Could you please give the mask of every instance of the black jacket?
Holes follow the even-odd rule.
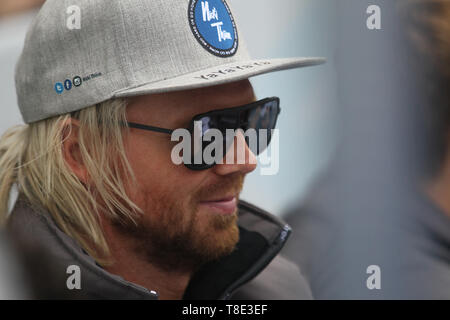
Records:
[[[290,233],[290,227],[278,218],[262,210],[243,201],[239,202],[239,219],[240,239],[235,249],[231,254],[216,261],[208,263],[195,273],[184,294],[185,299],[312,299],[311,291],[296,265],[278,255]],[[99,266],[79,245],[76,241],[61,231],[45,210],[32,208],[23,198],[19,198],[9,219],[8,229],[24,256],[31,282],[36,296],[40,298],[124,299],[159,299],[156,292],[125,280],[121,277],[110,273]],[[72,265],[80,267],[81,289],[68,289],[66,282],[69,276],[67,269]]]

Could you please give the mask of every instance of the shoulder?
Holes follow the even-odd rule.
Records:
[[[295,300],[312,299],[311,288],[297,265],[278,253],[270,262],[257,276],[237,290],[231,297],[231,299],[242,300],[240,299],[284,300]],[[240,212],[240,225],[248,230],[255,231],[261,235],[268,243],[277,248],[274,252],[279,252],[288,239],[291,232],[290,227],[280,218],[256,206],[241,200],[239,204]]]
[[[247,299],[252,300],[309,300],[313,298],[310,287],[297,265],[280,255],[276,256],[262,272],[250,282],[240,288],[230,299],[241,300]]]

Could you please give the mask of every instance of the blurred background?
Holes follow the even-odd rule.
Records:
[[[22,49],[27,29],[32,19],[37,12],[39,7],[44,1],[42,0],[0,0],[0,69],[1,73],[0,82],[0,94],[2,98],[2,105],[3,115],[0,119],[0,135],[9,127],[15,124],[22,123],[22,119],[17,105],[16,98],[14,80],[14,68]]]
[[[450,299],[450,169],[449,142],[450,106],[448,94],[450,90],[450,0],[244,0],[228,0],[243,32],[251,55],[256,58],[307,56],[320,56],[328,59],[325,65],[259,76],[251,79],[258,97],[279,96],[282,104],[278,127],[280,131],[280,165],[278,175],[262,176],[258,169],[247,177],[242,198],[286,219],[293,229],[293,235],[282,253],[297,262],[310,284],[314,297],[318,299]],[[26,29],[41,1],[0,0],[0,90],[3,114],[0,120],[0,133],[22,120],[16,102],[14,84],[14,67],[21,50]],[[373,4],[380,9],[381,30],[370,30],[366,24],[371,14],[366,11]],[[379,273],[372,275],[373,266]]]
[[[321,0],[241,1],[232,0],[231,3],[238,18],[251,55],[256,58],[308,56],[325,57],[327,61],[326,65],[290,70],[251,78],[257,97],[280,96],[282,110],[277,123],[280,134],[279,172],[275,175],[262,176],[259,169],[247,176],[242,198],[254,203],[274,214],[282,215],[289,207],[303,198],[315,178],[326,166],[330,159],[336,145],[338,132],[337,109],[336,72],[334,59],[336,47],[336,9],[337,1]]]

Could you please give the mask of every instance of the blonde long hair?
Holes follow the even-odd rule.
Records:
[[[17,186],[19,195],[24,196],[31,205],[40,207],[48,211],[61,230],[74,239],[95,259],[100,263],[107,265],[110,252],[99,221],[99,212],[105,212],[112,219],[132,219],[141,211],[126,194],[126,182],[135,182],[135,177],[126,156],[123,141],[124,134],[128,129],[123,124],[126,120],[126,101],[120,99],[109,101],[83,109],[74,113],[62,115],[26,125],[15,126],[6,131],[0,139],[0,218],[2,225],[7,221],[10,192],[13,186]],[[81,156],[89,177],[89,185],[85,184],[70,170],[63,157],[63,137],[70,133],[71,127],[67,127],[67,121],[71,117],[79,120],[79,145]]]

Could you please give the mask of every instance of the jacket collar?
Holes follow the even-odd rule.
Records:
[[[62,296],[66,297],[112,299],[158,299],[158,293],[125,280],[121,277],[110,273],[102,268],[79,246],[77,242],[59,229],[48,212],[40,208],[33,208],[26,200],[19,198],[15,206],[8,223],[8,228],[12,235],[26,252],[34,252],[41,262],[45,260],[49,268],[44,268],[49,274],[48,288],[45,288],[46,292],[52,292],[59,296],[59,290],[66,290],[65,284],[68,277],[67,271],[70,266],[79,266],[82,279],[82,290],[76,291],[66,291]],[[235,250],[231,254],[216,261],[205,264],[193,276],[184,294],[184,299],[229,299],[236,290],[259,274],[279,252],[284,245],[291,231],[289,226],[277,217],[242,200],[239,203],[239,217],[238,222],[240,233],[240,238]]]

